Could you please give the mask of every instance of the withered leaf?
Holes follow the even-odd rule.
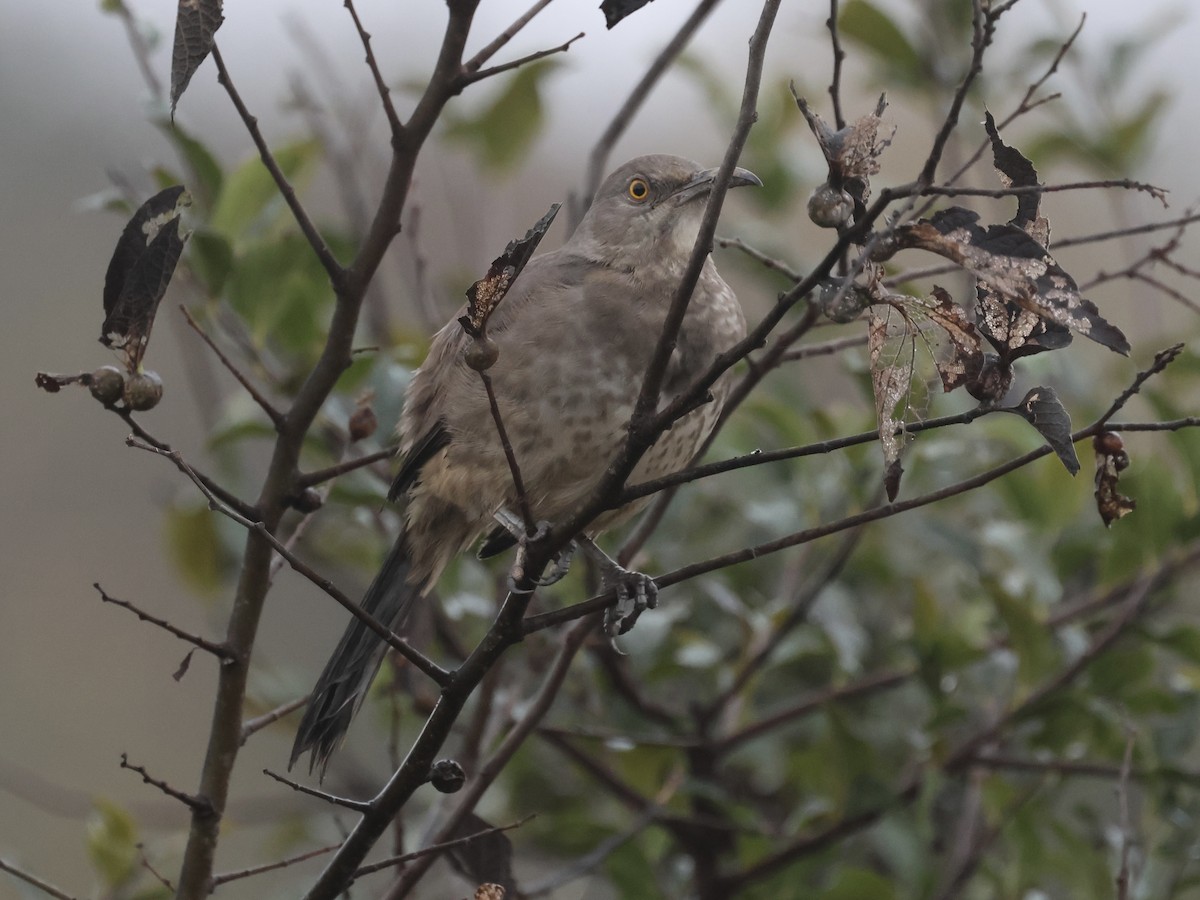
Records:
[[[554,203],[549,210],[526,234],[523,238],[510,241],[503,254],[493,261],[486,275],[471,286],[466,293],[468,300],[467,313],[458,320],[466,332],[473,337],[482,337],[485,333],[488,319],[506,295],[512,284],[528,262],[560,209],[561,203]]]
[[[517,896],[516,882],[512,870],[512,844],[506,833],[495,831],[481,834],[494,826],[474,813],[468,815],[454,831],[452,838],[457,839],[479,834],[477,838],[447,851],[447,856],[453,867],[467,879],[477,884],[486,882],[502,887],[505,892],[499,896]]]
[[[910,391],[913,372],[911,365],[896,365],[884,352],[888,337],[887,319],[872,309],[868,321],[868,346],[870,358],[872,385],[876,409],[878,429],[885,465],[885,487],[889,501],[894,499],[898,493],[900,480],[903,470],[899,461],[902,446],[897,432],[903,424],[896,414],[896,408]]]
[[[945,392],[949,392],[969,382],[978,376],[983,367],[983,353],[978,333],[961,306],[956,303],[945,289],[935,285],[932,291],[933,297],[922,306],[925,314],[939,329],[945,340],[935,342],[939,350],[934,361]]]
[[[195,72],[211,52],[216,32],[223,22],[222,0],[179,0],[172,56],[171,85],[170,95],[172,119],[179,100]]]
[[[1111,527],[1112,523],[1133,511],[1136,506],[1136,501],[1120,493],[1118,489],[1119,473],[1129,466],[1129,459],[1119,435],[1111,432],[1104,432],[1094,437],[1093,444],[1096,453],[1095,494],[1098,511],[1106,527]]]
[[[985,112],[985,127],[993,152],[993,162],[1005,187],[1035,188],[1040,186],[1036,170],[1032,163],[1017,150],[1005,144],[1000,137],[993,117],[990,112]],[[1018,208],[1017,213],[1009,223],[1028,231],[1039,221],[1046,223],[1039,215],[1041,191],[1017,194]],[[1048,247],[1048,224],[1044,240],[1038,240],[1043,247]]]
[[[1071,437],[1072,432],[1070,416],[1053,388],[1040,386],[1031,389],[1017,405],[1006,410],[1025,418],[1039,432],[1056,454],[1067,470],[1073,475],[1079,471],[1080,465]]]
[[[1002,361],[1007,362],[1037,353],[1064,347],[1071,343],[1071,332],[1065,325],[1056,323],[1014,302],[1006,301],[981,280],[977,286],[977,319],[981,331],[997,350]],[[1039,183],[1036,168],[1020,152],[1002,142],[991,113],[986,113],[985,127],[991,143],[994,163],[1002,183],[1008,187],[1038,187]],[[1018,209],[1010,224],[1023,230],[1045,249],[1049,247],[1050,227],[1048,221],[1039,214],[1041,195],[1041,191],[1017,194]]]
[[[1031,328],[1011,329],[1007,314],[997,314],[1008,302],[1060,326],[1072,328],[1087,337],[1117,352],[1128,354],[1130,346],[1122,332],[1103,318],[1093,303],[1082,297],[1075,282],[1028,233],[1013,224],[980,225],[978,213],[959,207],[951,207],[932,216],[900,227],[896,231],[896,247],[924,249],[951,260],[969,270],[1002,301],[999,306],[983,310],[980,329],[1003,353],[1026,343],[1034,333]],[[1004,334],[1006,339],[997,344],[999,334]]]
[[[170,281],[186,239],[179,229],[181,211],[191,201],[182,186],[172,186],[161,191],[143,203],[126,225],[118,241],[106,272],[103,299],[105,316],[99,341],[107,346],[121,352],[126,367],[131,373],[137,370],[144,354],[158,306]]]
[[[605,14],[607,28],[611,29],[622,20],[629,15],[651,2],[653,0],[603,0],[600,6],[601,11]]]
[[[818,113],[812,110],[805,99],[798,95],[793,84],[791,88],[793,97],[816,139],[828,166],[828,185],[839,190],[843,189],[853,198],[857,212],[864,207],[870,195],[870,177],[880,171],[880,156],[891,143],[892,135],[882,138],[878,137],[882,114],[887,106],[886,95],[881,96],[873,113],[867,114],[838,130],[831,128]]]

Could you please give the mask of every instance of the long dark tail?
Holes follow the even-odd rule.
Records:
[[[356,617],[350,623],[319,678],[297,732],[289,764],[289,770],[305,752],[311,751],[310,772],[318,768],[322,779],[330,757],[345,735],[353,718],[362,704],[388,649],[388,644]],[[420,596],[422,587],[408,582],[411,567],[405,537],[401,534],[361,601],[361,608],[394,633],[399,630],[415,599]]]

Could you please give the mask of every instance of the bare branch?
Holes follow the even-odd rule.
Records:
[[[338,796],[327,792],[305,786],[273,771],[264,768],[262,773],[298,792],[317,798],[334,805],[346,808],[358,813],[367,813],[371,808],[371,803]]]
[[[524,13],[499,35],[469,60],[463,63],[462,69],[469,73],[476,72],[526,26],[530,21],[550,4],[553,0],[536,0],[532,7]]]
[[[522,826],[533,819],[536,816],[532,814],[507,825],[490,827],[465,836],[429,846],[413,852],[390,857],[375,863],[361,867],[354,872],[353,880],[368,874],[425,859],[434,858],[448,850],[467,845],[483,837],[515,829]]]
[[[145,612],[130,602],[113,597],[106,593],[99,583],[93,583],[93,587],[98,591],[103,602],[112,604],[128,610],[137,616],[139,620],[148,622],[157,626],[178,638],[210,653],[219,659],[226,660],[231,658],[232,654],[226,645],[208,640],[189,633],[173,625],[168,621]]]
[[[277,861],[217,875],[212,878],[211,883],[213,889],[223,884],[264,873],[289,867],[335,850],[340,844],[340,842],[315,849]]]
[[[367,626],[381,639],[411,662],[421,671],[440,685],[447,684],[452,676],[421,654],[406,641],[396,635],[345,595],[328,579],[323,577],[301,560],[260,521],[249,519],[222,503],[203,483],[178,451],[167,451],[130,437],[126,444],[169,458],[186,474],[208,499],[210,509],[226,516],[249,530],[262,536],[278,554],[286,560],[291,568],[306,578]]]
[[[601,182],[613,147],[629,126],[661,77],[689,43],[697,30],[721,0],[700,0],[695,9],[651,64],[603,132],[590,153],[583,193],[571,206],[571,229],[578,223]]]
[[[211,338],[199,325],[185,306],[180,304],[179,308],[191,328],[213,352],[225,367],[242,386],[268,417],[277,430],[281,424],[284,417],[257,388],[249,379],[215,343]]]
[[[196,796],[177,790],[164,781],[150,776],[144,767],[129,763],[126,753],[122,753],[120,759],[120,767],[134,772],[140,775],[144,783],[155,787],[166,795],[181,802],[195,813],[211,815],[213,811],[211,805],[207,799],[201,796]]]
[[[842,68],[846,55],[841,45],[838,27],[838,0],[830,0],[830,12],[826,25],[830,35],[833,65],[832,78],[828,89],[835,120],[835,129],[839,130],[845,127],[846,123],[842,107],[841,96],[841,82]]]
[[[715,241],[716,245],[722,248],[733,248],[738,250],[760,263],[767,269],[778,272],[793,281],[799,281],[801,276],[787,264],[780,260],[771,257],[749,245],[739,238],[729,238],[717,237]]]
[[[8,873],[57,900],[77,900],[75,898],[51,884],[35,876],[0,858],[0,871]]]
[[[536,528],[528,498],[528,496],[515,453],[504,424],[490,375],[485,370],[479,370],[478,373],[486,391],[492,418],[511,474],[519,508],[527,533],[532,536]]]
[[[348,473],[375,463],[394,458],[399,449],[397,444],[356,458],[347,460],[326,468],[302,474],[297,477],[297,487],[301,489],[315,486],[334,479]]]
[[[268,712],[245,721],[242,726],[242,743],[244,744],[248,738],[258,731],[270,725],[294,711],[304,707],[309,701],[312,695],[305,695],[290,702],[283,704]]]
[[[563,637],[561,647],[536,694],[521,718],[510,730],[460,794],[454,811],[435,833],[432,839],[433,845],[445,847],[514,754],[545,717],[557,697],[574,657],[598,622],[588,620],[578,623]],[[387,894],[388,899],[406,896],[436,859],[436,852],[405,869]]]
[[[218,69],[218,81],[225,89],[258,150],[261,159],[290,209],[297,223],[325,270],[335,291],[340,292],[344,287],[346,272],[335,258],[275,159],[258,126],[257,120],[248,110],[234,86],[216,43],[212,47],[212,57]]]
[[[465,71],[459,78],[460,85],[464,87],[493,76],[498,75],[535,61],[555,54],[567,52],[572,44],[584,37],[586,33],[580,32],[562,44],[555,47],[533,53],[510,62],[485,69],[472,72]]]
[[[389,124],[393,143],[399,142],[403,127],[391,98],[390,90],[381,73],[371,45],[371,35],[365,29],[356,10],[353,0],[344,0],[343,4],[352,18],[365,52],[365,61],[371,73]]]

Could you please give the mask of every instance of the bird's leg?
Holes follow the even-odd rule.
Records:
[[[629,632],[645,609],[654,609],[657,605],[658,588],[653,579],[642,573],[627,569],[606,554],[591,538],[582,535],[576,540],[584,551],[600,569],[602,586],[606,590],[615,587],[617,602],[605,610],[603,626],[606,634],[612,638]]]
[[[493,514],[494,520],[517,540],[517,551],[509,579],[509,590],[517,590],[516,583],[523,575],[528,543],[539,540],[544,537],[551,527],[549,521],[538,521],[534,535],[527,534],[523,520],[507,508],[502,507]],[[568,573],[571,561],[576,550],[576,543],[572,540],[554,558],[554,565],[551,571],[536,582],[538,586],[548,586],[557,583]]]

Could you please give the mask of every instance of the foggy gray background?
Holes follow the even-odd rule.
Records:
[[[108,186],[110,169],[132,177],[159,160],[175,165],[174,153],[145,116],[147,93],[117,18],[100,14],[97,2],[0,0],[0,380],[4,417],[0,454],[0,854],[82,896],[92,888],[84,846],[91,798],[105,798],[138,814],[152,843],[186,825],[184,810],[117,766],[121,752],[183,790],[194,789],[211,709],[214,663],[199,654],[181,683],[170,678],[188,647],[120,610],[100,603],[91,582],[195,631],[218,636],[227,597],[203,604],[177,580],[164,552],[162,505],[190,488],[167,462],[124,446],[125,426],[78,389],[51,396],[34,389],[35,371],[87,371],[112,360],[98,342],[103,274],[123,221],[115,215],[82,210],[80,200]],[[585,154],[654,53],[694,4],[659,0],[609,33],[593,0],[560,0],[496,58],[497,63],[588,32],[567,54],[547,96],[547,126],[518,182],[479,176],[462,153],[424,153],[416,193],[431,222],[430,263],[440,268],[479,267],[548,206],[581,183]],[[228,2],[219,44],[238,86],[270,140],[278,143],[302,131],[302,121],[282,111],[288,73],[305,68],[291,21],[318,39],[359,102],[373,96],[357,36],[339,0]],[[1149,166],[1133,175],[1172,188],[1172,214],[1196,201],[1199,17],[1194,13],[1164,42],[1146,76],[1169,84],[1177,96]],[[725,143],[700,95],[684,78],[670,77],[613,154],[613,163],[642,152],[676,152],[716,164]],[[267,659],[316,674],[343,619],[305,584],[285,571],[264,618],[262,647]],[[427,73],[445,19],[442,0],[401,3],[358,0],[385,74],[392,83]],[[142,418],[149,431],[203,462],[203,433],[187,388],[179,342],[188,340],[169,292],[146,360],[167,382],[167,403]],[[827,0],[786,3],[774,36],[768,69],[823,87],[829,63],[823,29]],[[207,62],[180,105],[179,120],[230,164],[250,155],[250,143]],[[250,742],[233,796],[272,798],[261,806],[239,800],[230,827],[305,806],[258,773],[285,764],[289,729],[279,727]],[[1072,25],[1080,9],[1089,11],[1085,49],[1187,2],[1080,0],[1056,5]],[[737,81],[759,4],[728,0],[702,31],[697,50],[720,61]],[[130,0],[137,13],[157,23],[163,41],[153,59],[161,79],[167,80],[174,3]],[[526,4],[484,0],[470,47],[477,49],[511,21]],[[223,846],[221,870],[270,858],[264,842],[230,841]],[[1006,25],[1033,22],[1044,0],[1026,0]],[[459,102],[466,109],[497,88],[488,84]],[[0,899],[18,895],[9,877],[0,873]],[[1119,325],[1132,322],[1131,310],[1105,311]],[[561,224],[548,240],[561,241]]]

